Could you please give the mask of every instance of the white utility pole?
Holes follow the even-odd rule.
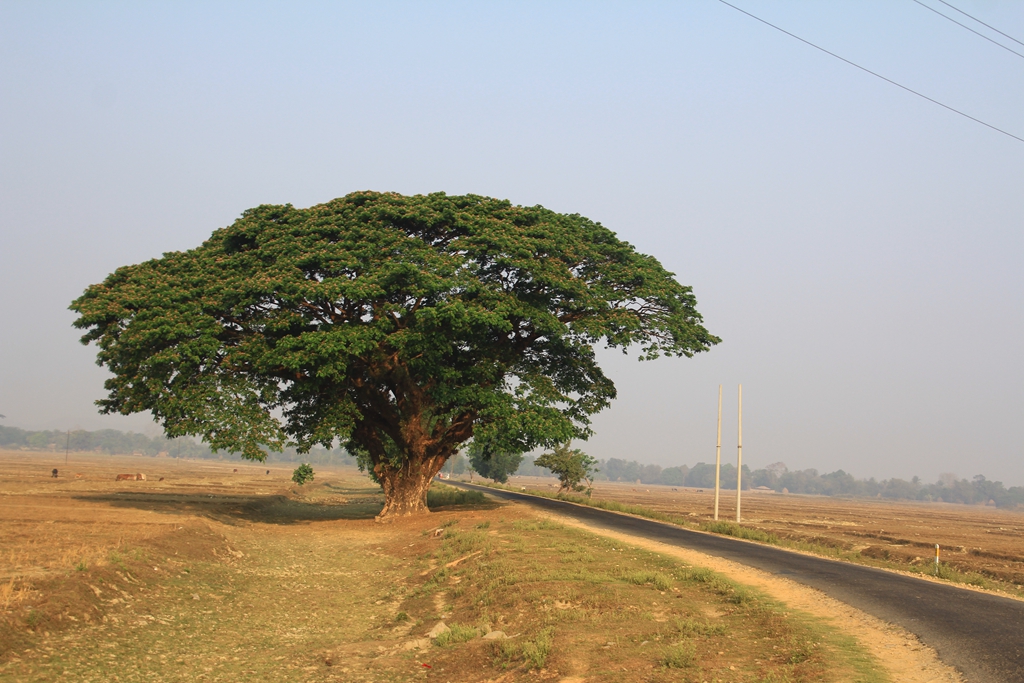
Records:
[[[720,385],[718,395],[718,411],[717,434],[715,477],[714,519],[716,522],[719,518],[720,479],[721,441],[722,403],[722,385]]]
[[[738,385],[738,451],[737,474],[736,522],[739,524],[741,520],[741,497],[742,475],[742,384]]]

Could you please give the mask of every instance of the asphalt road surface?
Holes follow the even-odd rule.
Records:
[[[672,525],[546,498],[452,481],[447,483],[477,490],[502,499],[519,501],[546,510],[573,517],[589,524],[664,543],[700,551],[770,572],[819,590],[836,599],[915,634],[922,642],[936,650],[941,661],[958,669],[969,683],[1024,683],[1024,602],[854,564],[815,557],[718,535],[698,532]]]

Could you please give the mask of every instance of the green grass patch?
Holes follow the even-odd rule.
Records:
[[[780,540],[776,535],[759,530],[747,528],[732,522],[719,521],[701,524],[699,528],[704,531],[724,535],[775,545],[780,545]]]
[[[460,489],[435,482],[433,482],[427,494],[427,504],[429,508],[475,505],[483,505],[487,503],[485,495],[478,491]]]
[[[437,636],[434,640],[435,645],[442,647],[449,647],[459,643],[469,641],[481,635],[478,629],[472,627],[459,624],[451,624],[448,630]]]

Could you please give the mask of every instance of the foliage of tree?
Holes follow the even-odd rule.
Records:
[[[429,482],[462,443],[474,437],[514,454],[590,436],[590,416],[608,405],[616,390],[596,362],[593,346],[602,342],[613,348],[641,347],[641,358],[694,355],[720,341],[702,326],[694,295],[659,264],[590,219],[478,196],[413,196],[361,192],[306,209],[268,204],[247,211],[232,225],[217,231],[198,248],[119,269],[71,303],[85,342],[98,344],[98,362],[113,373],[99,406],[103,413],[151,411],[169,436],[199,435],[215,450],[226,449],[256,461],[292,442],[303,453],[318,443],[328,449],[339,439],[383,487],[386,502],[379,519],[425,511]]]
[[[312,481],[315,477],[314,471],[309,463],[303,463],[293,471],[292,480],[300,486],[308,481]]]
[[[570,443],[566,442],[557,446],[550,452],[543,454],[534,461],[536,465],[550,470],[560,481],[560,491],[583,491],[592,488],[593,477],[596,472],[596,460],[579,449],[570,449]]]
[[[470,445],[468,451],[470,466],[480,475],[500,483],[507,483],[509,475],[517,471],[523,459],[522,454],[498,450],[493,450],[478,441],[473,441]]]

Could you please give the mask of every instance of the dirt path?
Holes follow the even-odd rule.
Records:
[[[710,568],[742,584],[755,587],[793,608],[827,620],[832,625],[850,634],[880,662],[886,667],[894,681],[901,683],[962,683],[963,679],[956,670],[942,663],[933,650],[925,646],[913,635],[898,627],[886,623],[827,596],[818,591],[766,572],[699,552],[636,537],[586,524],[576,519],[555,513],[535,511],[568,526],[584,529],[592,533],[674,557],[693,565]]]

